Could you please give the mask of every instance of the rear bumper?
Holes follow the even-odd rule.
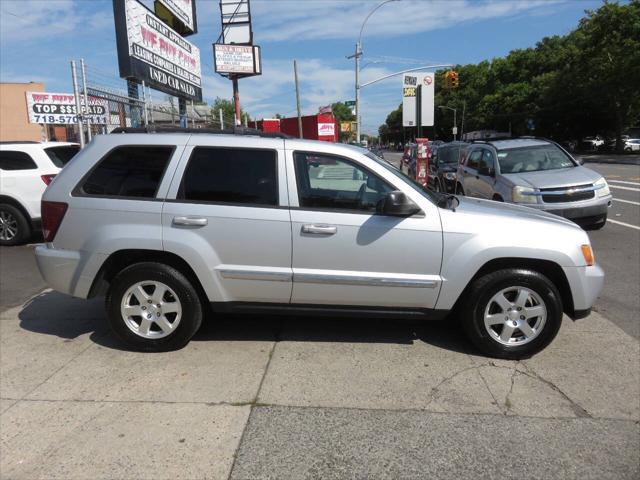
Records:
[[[106,256],[98,254],[89,256],[86,252],[64,250],[52,248],[48,244],[35,247],[35,253],[37,266],[46,283],[53,289],[63,293],[83,298],[87,298],[96,274]]]
[[[563,267],[563,270],[568,280],[572,295],[573,301],[573,312],[569,312],[569,316],[574,319],[583,318],[589,315],[592,306],[603,288],[605,275],[601,267],[597,265],[592,266],[576,267]]]

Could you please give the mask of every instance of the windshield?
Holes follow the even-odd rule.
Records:
[[[387,170],[410,185],[419,193],[433,202],[437,204],[440,197],[440,195],[427,189],[427,188],[419,183],[414,179],[410,177],[393,166],[383,159],[371,152],[367,151],[368,152],[363,152],[367,157],[375,161]]]
[[[62,146],[46,148],[45,151],[53,163],[56,167],[61,168],[65,166],[80,150],[79,146],[75,145],[65,145],[67,146]]]
[[[548,145],[525,147],[503,150],[498,151],[498,160],[501,172],[503,174],[553,170],[567,168],[577,166],[568,155],[555,145],[549,144]]]

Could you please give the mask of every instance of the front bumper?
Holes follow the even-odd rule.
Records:
[[[591,218],[595,219],[600,218],[607,214],[608,209],[611,205],[612,195],[604,197],[591,199],[583,201],[548,204],[543,203],[537,204],[518,204],[520,205],[545,211],[577,222],[581,219]]]
[[[590,310],[603,287],[605,275],[601,267],[597,265],[592,266],[574,267],[562,267],[568,281],[571,290],[573,301],[573,312],[569,312],[569,316],[574,319],[583,318],[589,314]]]

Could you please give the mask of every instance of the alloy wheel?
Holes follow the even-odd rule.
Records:
[[[129,288],[123,296],[121,304],[121,315],[128,328],[137,335],[147,339],[157,339],[165,337],[173,333],[179,324],[182,316],[182,306],[178,297],[170,287],[158,281],[143,281],[136,283]]]
[[[16,218],[10,213],[6,211],[0,211],[0,240],[7,241],[13,240],[16,236],[18,232],[18,223]]]
[[[523,345],[532,341],[540,334],[544,327],[547,317],[547,308],[540,295],[528,288],[520,286],[515,286],[502,289],[489,300],[484,313],[484,325],[492,339],[503,345],[510,346],[516,346]]]

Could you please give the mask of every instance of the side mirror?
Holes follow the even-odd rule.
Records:
[[[377,206],[377,213],[390,216],[408,217],[421,211],[419,207],[414,203],[401,191],[392,191],[387,194],[387,196],[380,201]]]

